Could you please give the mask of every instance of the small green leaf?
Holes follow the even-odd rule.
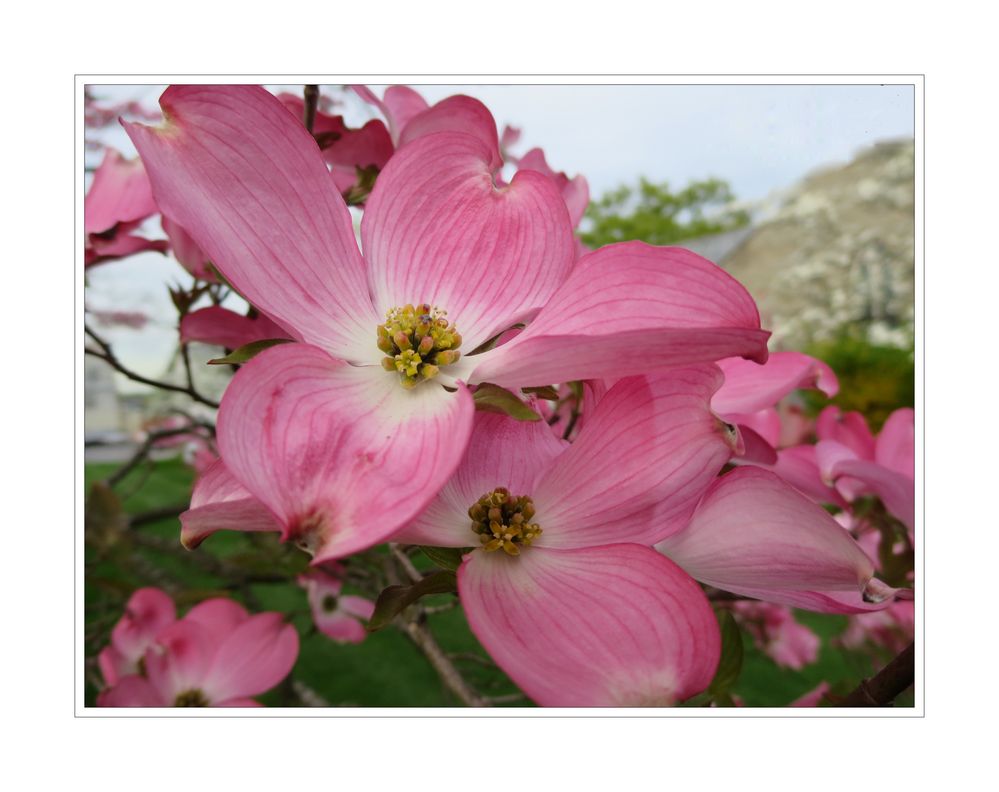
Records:
[[[374,612],[368,622],[367,629],[370,633],[387,626],[399,613],[422,597],[431,594],[453,593],[457,591],[457,581],[455,573],[449,569],[432,573],[419,581],[409,586],[396,585],[385,588],[378,596]]]
[[[463,556],[472,550],[472,547],[459,548],[424,546],[420,546],[421,551],[437,566],[443,569],[454,571],[461,565]]]
[[[553,386],[540,386],[538,387],[530,387],[522,389],[524,393],[533,394],[545,400],[558,401],[560,396]]]
[[[477,410],[507,415],[521,421],[534,421],[541,420],[541,416],[523,402],[512,392],[491,383],[484,383],[477,387],[473,397]]]
[[[473,355],[488,351],[495,347],[501,337],[510,330],[517,329],[523,329],[526,325],[522,323],[517,323],[487,340],[467,354],[469,355]]]
[[[235,365],[245,363],[267,348],[281,344],[290,343],[292,339],[279,339],[266,339],[252,342],[242,346],[223,357],[214,359],[208,361],[208,365],[224,365],[222,364]]]
[[[731,706],[731,698],[729,691],[736,681],[741,671],[743,660],[743,648],[742,637],[738,626],[731,612],[726,609],[717,609],[716,614],[720,624],[722,644],[720,661],[714,677],[707,690],[712,696],[716,702],[723,706]]]

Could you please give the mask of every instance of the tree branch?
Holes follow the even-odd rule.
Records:
[[[318,85],[310,85],[308,84],[304,86],[304,114],[303,121],[306,128],[310,134],[313,132],[319,96],[319,89]]]
[[[914,644],[911,644],[871,679],[863,680],[857,688],[843,699],[838,705],[844,707],[879,707],[890,706],[897,697],[914,683]]]
[[[120,373],[133,381],[148,385],[159,389],[186,394],[194,400],[213,408],[219,408],[219,403],[203,396],[190,386],[180,386],[148,378],[130,370],[122,364],[114,354],[109,344],[101,338],[90,328],[85,326],[85,333],[100,347],[100,351],[92,349],[85,349],[85,353],[103,360]]]

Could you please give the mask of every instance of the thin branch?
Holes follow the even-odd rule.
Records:
[[[897,697],[914,683],[914,644],[911,644],[871,679],[863,680],[858,687],[841,701],[838,706],[847,707],[879,707],[890,706]]]
[[[319,96],[319,86],[306,84],[304,87],[304,115],[303,122],[310,135],[313,131],[316,115]]]
[[[128,522],[129,527],[133,528],[173,517],[177,517],[182,513],[190,508],[190,504],[185,502],[146,511],[132,516]]]
[[[151,432],[143,443],[127,461],[106,479],[108,485],[114,487],[120,482],[149,455],[157,441],[173,436],[188,434],[192,431],[190,426]]]
[[[428,629],[415,619],[403,619],[400,626],[403,631],[424,654],[447,688],[466,706],[475,707],[489,706],[489,702],[474,691],[454,666]]]
[[[114,354],[109,344],[101,338],[90,327],[85,327],[86,334],[100,347],[100,351],[92,349],[85,349],[85,354],[91,355],[105,361],[114,369],[131,380],[163,390],[185,394],[194,400],[213,408],[219,408],[219,403],[205,397],[189,386],[180,386],[148,378],[130,370],[122,364]]]

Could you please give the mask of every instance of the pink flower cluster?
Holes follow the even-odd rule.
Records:
[[[302,101],[251,86],[173,86],[161,96],[165,125],[124,124],[142,159],[175,251],[183,248],[190,271],[209,262],[257,310],[253,319],[212,307],[185,316],[181,336],[235,347],[254,340],[285,338],[241,366],[225,393],[218,416],[218,460],[201,475],[182,523],[182,542],[192,548],[218,530],[276,531],[311,554],[316,568],[303,578],[320,630],[338,641],[360,641],[372,605],[340,595],[339,581],[319,568],[388,540],[468,550],[457,573],[458,592],[470,626],[490,655],[534,702],[554,706],[673,705],[707,688],[718,665],[721,633],[702,585],[774,603],[835,612],[861,612],[888,607],[897,592],[874,578],[875,563],[819,502],[844,506],[863,493],[877,494],[911,526],[912,496],[899,481],[912,466],[911,438],[899,418],[876,441],[841,421],[819,421],[822,442],[803,451],[781,448],[780,400],[799,387],[837,392],[836,376],[823,362],[794,352],[769,353],[755,303],[743,286],[711,262],[685,249],[625,242],[583,252],[573,236],[589,197],[586,181],[553,171],[539,149],[514,158],[486,107],[461,95],[430,106],[413,90],[393,86],[380,98],[364,87],[354,89],[385,117],[349,131],[340,117],[317,112],[312,135],[304,126]],[[522,403],[532,421],[480,410],[498,387]],[[789,666],[807,662],[816,648],[792,631],[782,657]],[[367,178],[359,240],[346,201]],[[212,703],[223,700],[207,674],[197,688]],[[562,398],[553,405],[534,395],[554,387]],[[517,169],[508,183],[500,172],[507,162]],[[156,687],[134,673],[132,686]]]
[[[207,600],[193,607],[183,618],[178,620],[174,603],[166,593],[153,587],[137,590],[128,601],[124,615],[112,631],[111,644],[99,654],[99,665],[107,687],[100,693],[97,704],[103,707],[260,707],[253,698],[278,684],[291,670],[299,652],[297,631],[278,612],[249,615],[241,605],[224,598]]]

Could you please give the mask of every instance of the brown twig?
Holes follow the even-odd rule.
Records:
[[[190,386],[181,386],[152,379],[132,371],[123,365],[114,354],[109,344],[100,337],[90,327],[85,327],[85,332],[101,349],[97,350],[88,348],[84,350],[86,354],[102,359],[117,371],[131,380],[163,390],[185,394],[194,400],[213,408],[218,408],[219,403],[203,396]]]
[[[863,680],[858,687],[839,702],[838,706],[847,707],[879,707],[890,706],[897,697],[914,683],[914,644],[911,644],[872,678]]]
[[[308,84],[304,86],[304,113],[303,122],[310,135],[313,131],[318,103],[319,93],[319,89],[318,85],[310,85]]]
[[[126,478],[128,474],[144,460],[153,449],[157,441],[166,438],[191,433],[192,427],[180,427],[177,428],[151,432],[143,443],[127,461],[106,479],[108,485],[114,487]]]

